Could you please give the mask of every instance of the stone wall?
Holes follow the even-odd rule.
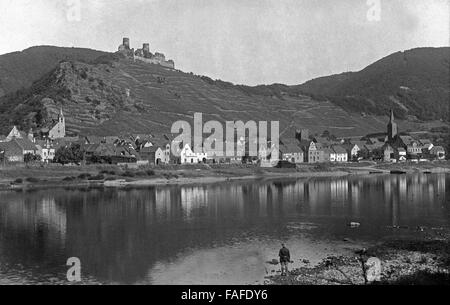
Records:
[[[155,58],[146,58],[138,56],[134,56],[134,59],[137,60],[147,63],[152,64],[157,64],[168,68],[175,69],[175,65],[173,61],[163,61],[159,59]]]

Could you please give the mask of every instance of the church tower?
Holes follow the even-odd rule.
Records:
[[[388,141],[390,142],[394,140],[398,134],[398,127],[396,122],[395,124],[395,119],[393,110],[391,110],[390,119],[390,120],[388,124]]]
[[[56,125],[50,130],[49,134],[49,138],[52,139],[58,139],[63,138],[66,136],[66,132],[65,119],[62,108],[61,107],[58,117],[58,121]]]

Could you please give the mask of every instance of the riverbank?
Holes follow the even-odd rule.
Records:
[[[266,284],[271,285],[363,285],[367,284],[396,285],[450,285],[450,228],[422,228],[405,229],[407,234],[416,236],[397,239],[385,240],[366,249],[360,249],[349,256],[330,256],[314,266],[309,266],[307,261],[303,267],[292,270],[288,276],[275,275],[266,278]],[[380,277],[377,281],[370,281],[370,277],[367,276],[370,268],[367,263],[370,258],[376,258],[381,262]],[[397,227],[392,229],[399,230]]]
[[[237,181],[265,179],[292,179],[324,177],[342,177],[352,175],[389,174],[393,171],[401,171],[407,173],[450,173],[450,162],[437,162],[439,163],[388,165],[380,165],[364,163],[300,165],[293,169],[263,168],[253,165],[217,165],[213,166],[207,165],[183,166],[145,167],[132,169],[109,165],[77,166],[73,167],[57,166],[58,165],[12,167],[0,168],[0,190],[16,190],[59,187],[136,187],[170,185],[185,185],[208,184]]]

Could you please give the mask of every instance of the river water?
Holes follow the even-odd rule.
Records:
[[[271,181],[264,180],[195,186],[169,186],[132,189],[54,189],[0,193],[0,284],[67,284],[67,259],[74,256],[81,261],[82,284],[262,284],[265,276],[276,273],[279,267],[267,263],[276,258],[282,241],[291,249],[294,267],[302,265],[305,258],[313,265],[329,255],[349,254],[363,245],[406,234],[418,234],[412,228],[419,226],[429,228],[450,227],[450,174],[382,175]],[[349,222],[360,222],[360,228],[349,228]]]

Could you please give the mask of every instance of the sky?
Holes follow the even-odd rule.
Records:
[[[46,45],[83,47],[114,52],[121,43],[123,37],[129,37],[133,48],[141,48],[143,42],[149,42],[151,50],[164,53],[168,59],[174,59],[177,69],[235,83],[251,85],[279,83],[295,85],[317,77],[350,71],[358,71],[370,64],[392,53],[419,47],[434,47],[449,46],[450,24],[449,0],[210,0],[0,0],[0,54],[18,51],[37,45]]]

